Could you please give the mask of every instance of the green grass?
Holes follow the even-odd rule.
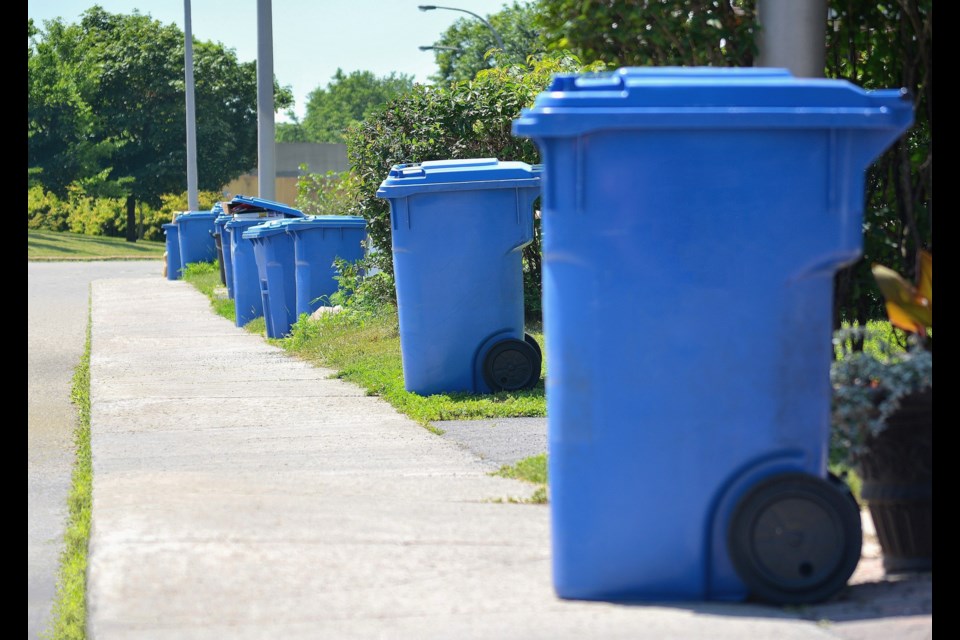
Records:
[[[166,243],[141,240],[131,243],[122,238],[113,238],[101,236],[93,236],[64,232],[56,232],[33,230],[28,230],[28,260],[54,260],[59,261],[82,260],[122,260],[139,259],[162,260]]]
[[[91,328],[89,312],[85,345],[81,360],[74,372],[71,397],[78,410],[78,418],[74,431],[75,457],[70,489],[68,495],[68,517],[58,571],[56,592],[52,608],[52,619],[43,637],[58,640],[85,639],[86,611],[86,577],[88,545],[90,530],[92,483],[92,463],[90,443],[90,351]]]
[[[514,465],[505,465],[493,475],[520,480],[536,484],[539,486],[530,498],[524,501],[529,503],[544,504],[548,501],[547,494],[547,455],[544,453],[521,460]]]
[[[398,410],[431,430],[438,431],[428,424],[435,421],[512,417],[546,416],[543,375],[535,388],[523,391],[488,394],[451,393],[423,396],[406,391],[404,387],[397,314],[390,306],[368,313],[356,312],[327,315],[318,320],[312,320],[303,315],[294,326],[289,337],[269,341],[302,359],[322,367],[334,369],[337,377],[356,383],[372,395],[380,396]],[[226,318],[235,319],[232,304],[229,309],[221,308],[216,291],[220,286],[216,264],[189,265],[183,278],[210,298],[215,312]],[[244,327],[266,338],[264,320],[259,318]],[[529,327],[528,331],[542,346],[543,339],[540,327]]]

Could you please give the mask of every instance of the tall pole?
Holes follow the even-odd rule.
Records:
[[[823,77],[825,68],[825,41],[827,18],[827,0],[758,0],[757,13],[760,30],[758,40],[758,55],[754,66],[787,68],[795,77]]]
[[[257,82],[258,142],[258,194],[260,198],[275,200],[275,189],[276,171],[275,152],[276,148],[275,137],[273,78],[272,15],[271,0],[257,0],[257,62],[256,66]]]
[[[185,48],[185,78],[186,100],[186,133],[187,155],[187,178],[188,210],[193,211],[199,210],[197,161],[197,145],[196,138],[193,58],[191,13],[190,0],[184,0]]]

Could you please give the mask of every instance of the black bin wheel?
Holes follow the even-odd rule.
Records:
[[[825,601],[844,588],[859,562],[862,546],[862,531],[859,508],[843,482],[833,478],[827,480],[805,473],[786,473],[765,479],[752,488],[740,499],[733,512],[728,530],[727,547],[735,570],[755,599],[775,604],[810,604]]]
[[[496,343],[488,352],[483,362],[483,376],[486,383],[494,392],[503,391],[512,391],[534,387],[540,376],[542,358],[538,351],[525,340],[510,338]]]
[[[524,336],[524,341],[533,347],[536,352],[542,363],[542,352],[541,348],[539,344],[534,337],[529,334],[525,333]]]

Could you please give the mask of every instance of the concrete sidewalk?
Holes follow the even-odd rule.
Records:
[[[206,298],[186,283],[158,278],[95,281],[92,287],[91,395],[92,399],[93,517],[88,574],[88,631],[91,638],[338,638],[485,639],[644,638],[915,639],[931,637],[931,604],[914,613],[895,606],[882,611],[850,594],[825,624],[817,608],[786,609],[749,604],[691,603],[632,606],[559,600],[551,590],[548,506],[510,503],[533,493],[529,484],[488,475],[492,464],[451,440],[435,435],[350,383],[330,378],[332,372],[303,363],[213,313]],[[920,600],[932,595],[929,578],[911,586]]]

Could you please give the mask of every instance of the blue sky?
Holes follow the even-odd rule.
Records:
[[[436,71],[433,52],[421,52],[417,46],[431,44],[458,19],[476,19],[463,12],[448,10],[419,11],[417,5],[428,3],[421,0],[272,0],[273,46],[274,73],[281,84],[291,86],[296,102],[295,111],[302,119],[307,96],[314,88],[326,86],[338,67],[345,71],[368,70],[381,77],[395,71],[411,75],[419,82],[428,82],[428,76]],[[195,39],[222,43],[235,51],[240,61],[255,61],[257,48],[257,0],[190,0],[192,31]],[[182,29],[184,25],[185,0],[29,0],[27,14],[42,27],[43,20],[59,17],[69,23],[77,22],[83,11],[96,4],[113,13],[132,13],[135,9],[164,23],[175,23]],[[470,11],[486,18],[510,4],[510,0],[458,0],[441,5]],[[277,114],[278,123],[287,120],[282,114]]]

